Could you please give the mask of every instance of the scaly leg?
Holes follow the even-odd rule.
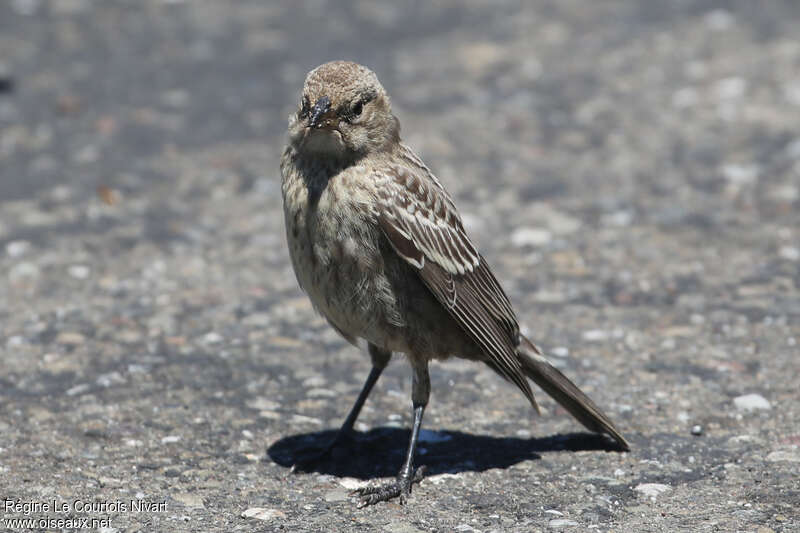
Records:
[[[386,484],[364,487],[353,492],[360,497],[358,508],[399,497],[402,504],[411,492],[412,485],[422,479],[425,470],[424,466],[414,470],[414,460],[422,421],[425,408],[428,402],[430,391],[430,382],[427,361],[418,362],[411,360],[414,372],[412,386],[412,401],[414,418],[411,435],[404,462],[395,480]]]
[[[308,470],[321,461],[329,457],[332,451],[349,437],[355,423],[366,400],[391,358],[391,353],[369,343],[368,348],[373,366],[356,400],[344,422],[333,440],[321,451],[309,458],[299,461],[292,466],[291,473]]]

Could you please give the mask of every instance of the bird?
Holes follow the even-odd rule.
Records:
[[[415,455],[425,409],[430,395],[429,361],[458,357],[483,363],[518,388],[538,413],[539,409],[529,379],[556,400],[588,430],[610,436],[622,452],[630,449],[629,443],[606,414],[543,355],[542,351],[522,334],[512,304],[483,256],[469,237],[454,202],[437,177],[400,137],[400,124],[392,110],[390,98],[372,70],[352,61],[331,61],[308,72],[297,109],[289,115],[287,141],[280,162],[285,228],[290,259],[298,282],[314,307],[343,338],[355,345],[365,340],[372,366],[363,387],[337,435],[314,460],[326,456],[348,436],[370,392],[394,354],[404,353],[412,369],[412,428],[404,460],[396,477],[387,483],[369,485],[356,491],[359,507],[399,498],[403,504],[424,474],[424,467],[415,468]],[[293,472],[308,465],[294,465]]]

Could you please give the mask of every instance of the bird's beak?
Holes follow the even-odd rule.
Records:
[[[331,110],[331,103],[328,96],[323,96],[317,100],[310,113],[309,127],[320,129],[318,128],[337,126],[333,124],[335,117],[335,112]]]

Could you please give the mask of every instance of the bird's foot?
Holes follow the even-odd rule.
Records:
[[[361,508],[381,502],[390,500],[399,497],[401,504],[405,504],[407,498],[411,492],[412,485],[422,480],[426,469],[426,466],[420,466],[412,475],[408,476],[399,475],[394,481],[379,485],[372,485],[351,491],[351,494],[358,496],[359,500],[357,507]]]

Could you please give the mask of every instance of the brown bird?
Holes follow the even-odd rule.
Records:
[[[366,399],[394,351],[406,354],[413,370],[412,392],[413,426],[404,462],[395,481],[358,490],[361,506],[409,495],[413,483],[422,478],[422,469],[414,470],[414,459],[422,418],[430,393],[428,361],[454,356],[482,362],[519,388],[537,412],[538,407],[527,379],[533,380],[589,430],[610,435],[624,451],[630,445],[606,415],[583,392],[544,358],[540,350],[521,334],[512,306],[488,265],[469,238],[452,199],[426,165],[400,139],[399,122],[392,112],[389,97],[372,70],[353,62],[337,61],[321,65],[307,74],[298,110],[289,117],[288,142],[281,160],[282,188],[288,245],[297,280],[316,308],[344,338],[355,344],[358,339],[366,339],[373,366],[361,392],[333,443],[319,456],[324,456],[349,433]]]

